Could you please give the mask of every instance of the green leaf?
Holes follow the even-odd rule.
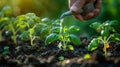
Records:
[[[115,25],[120,26],[117,24],[120,24],[117,20],[112,20],[114,21],[110,21],[109,24],[111,26],[117,26]]]
[[[61,61],[63,61],[65,59],[64,56],[60,56],[59,59]]]
[[[7,30],[6,32],[5,30],[5,35],[8,36],[12,35],[13,34],[11,30]]]
[[[26,39],[29,35],[29,31],[24,31],[23,33],[19,35],[19,38],[24,39]]]
[[[1,11],[4,16],[12,16],[13,12],[12,8],[9,6],[4,6]]]
[[[9,24],[10,18],[4,17],[2,18],[0,18],[0,28],[4,27]]]
[[[35,17],[34,20],[36,22],[40,22],[40,17]]]
[[[100,27],[101,25],[101,23],[95,22],[91,24],[90,27],[94,29],[96,29]]]
[[[52,22],[52,25],[56,26],[60,26],[60,20],[54,20],[56,21]]]
[[[110,21],[109,25],[114,28],[116,32],[120,32],[120,25],[119,27],[120,23],[120,22],[119,22],[116,20],[112,21]]]
[[[94,29],[98,32],[100,32],[102,29],[102,24],[97,22],[93,23],[89,26]]]
[[[33,34],[31,35],[35,34],[35,30],[36,29],[33,28],[29,29],[30,34]]]
[[[46,23],[50,21],[50,19],[48,18],[44,18],[40,20],[43,22],[47,22]]]
[[[21,27],[19,28],[23,29],[26,27],[27,27],[27,23],[23,21],[17,23],[17,27]]]
[[[60,27],[53,27],[52,30],[53,33],[59,33],[60,31]]]
[[[0,17],[0,23],[3,22],[10,21],[10,18],[6,17],[2,17],[1,19]]]
[[[37,35],[41,35],[40,32],[41,34],[42,25],[41,24],[37,24],[35,28],[34,28]]]
[[[19,21],[17,20],[21,21],[26,20],[28,17],[25,15],[21,15],[16,17],[16,21]]]
[[[110,36],[109,35],[109,29],[106,27],[105,29],[101,31],[101,35],[104,37]]]
[[[88,46],[88,50],[92,51],[96,49],[97,48],[99,44],[99,40],[95,38],[90,42],[90,44]]]
[[[114,39],[118,41],[120,41],[120,34],[119,33],[115,33],[114,35]]]
[[[29,19],[28,21],[27,19],[27,23],[28,23],[30,28],[32,28],[35,24],[34,20],[33,19]]]
[[[44,38],[45,37],[49,34],[50,28],[49,27],[45,27],[41,29],[41,34]]]
[[[45,44],[47,44],[45,45],[50,44],[55,41],[58,40],[58,34],[53,33],[49,35],[46,37]]]
[[[9,50],[9,46],[5,46],[4,49],[6,51],[8,51]]]
[[[72,33],[79,31],[81,29],[77,26],[70,26],[67,31],[67,32]]]
[[[73,44],[77,45],[81,45],[81,41],[80,38],[73,34],[70,34],[70,40]]]
[[[68,45],[68,47],[70,50],[74,50],[74,47],[72,45]]]
[[[33,19],[37,17],[35,14],[36,13],[28,13],[25,15]]]
[[[89,54],[85,54],[84,57],[84,59],[91,59],[91,55]]]

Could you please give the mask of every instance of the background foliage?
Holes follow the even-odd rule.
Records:
[[[48,17],[51,19],[59,19],[59,17],[61,14],[69,9],[68,6],[68,1],[66,0],[0,0],[0,8],[1,8],[6,5],[8,5],[12,7],[14,16],[19,16],[17,15],[25,14],[29,12],[32,12],[37,13],[35,14],[41,18]],[[77,33],[82,35],[85,36],[83,35],[87,36],[85,35],[89,36],[94,34],[94,30],[93,32],[92,28],[89,27],[90,24],[97,21],[102,22],[106,21],[107,20],[118,20],[119,22],[120,18],[120,7],[119,9],[120,4],[120,0],[103,0],[103,3],[101,12],[99,16],[95,18],[88,21],[81,21],[77,20],[71,16],[65,18],[66,23],[65,24],[69,25],[74,24],[80,27],[82,32],[79,33]],[[80,23],[81,22],[83,23]]]

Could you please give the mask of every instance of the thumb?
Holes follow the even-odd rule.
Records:
[[[74,12],[78,12],[84,5],[86,2],[86,0],[76,0],[72,6],[70,7],[70,11]]]

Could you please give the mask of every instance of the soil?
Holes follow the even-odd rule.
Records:
[[[104,54],[104,52],[102,50],[103,47],[101,43],[97,50],[91,52],[86,49],[86,47],[90,41],[90,40],[85,37],[81,37],[82,43],[82,45],[78,47],[79,46],[75,46],[75,50],[73,51],[68,50],[66,51],[61,50],[57,47],[57,43],[48,45],[44,45],[44,44],[42,41],[41,43],[36,41],[36,46],[33,47],[29,45],[29,41],[20,41],[19,40],[18,45],[12,44],[14,43],[10,40],[7,40],[0,42],[0,67],[119,67],[120,65],[120,43],[118,42],[111,41],[110,44],[110,48],[106,51],[108,51],[107,54],[109,56],[105,57]],[[5,46],[9,46],[9,50],[7,54],[3,55],[4,51],[5,53],[4,48]],[[91,58],[87,59],[84,58],[85,54],[90,54],[91,56]],[[60,60],[59,57],[62,56],[64,57],[64,60]]]

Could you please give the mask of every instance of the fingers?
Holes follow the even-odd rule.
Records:
[[[84,18],[86,20],[88,20],[95,17],[100,13],[100,9],[94,9],[94,11],[87,14]]]
[[[74,17],[80,20],[88,20],[97,16],[100,12],[102,5],[102,0],[69,0],[69,6],[71,11],[76,12],[77,12],[83,7],[86,2],[96,1],[95,2],[95,6],[94,4],[95,8],[92,12],[91,12],[87,14],[84,16],[80,14],[75,15],[77,14],[73,15],[76,16]]]
[[[89,13],[83,18],[86,20],[88,20],[94,17],[94,13],[92,12],[90,13]]]
[[[94,11],[93,12],[95,17],[100,13],[100,9],[94,9]]]
[[[101,9],[102,4],[102,0],[96,0],[96,3],[95,8],[100,9]]]
[[[86,1],[87,0],[77,0],[73,3],[75,4],[72,4],[72,6],[70,8],[71,11],[76,12],[80,10],[84,5]],[[75,0],[71,0],[73,1]]]
[[[69,0],[69,7],[70,7],[74,4],[76,0]]]
[[[82,21],[83,19],[83,18],[79,13],[78,15],[73,15],[76,17],[74,18],[78,18],[77,19]]]
[[[102,0],[96,0],[95,9],[94,8],[93,12],[88,13],[84,18],[86,20],[88,20],[97,16],[100,12],[102,4]]]

